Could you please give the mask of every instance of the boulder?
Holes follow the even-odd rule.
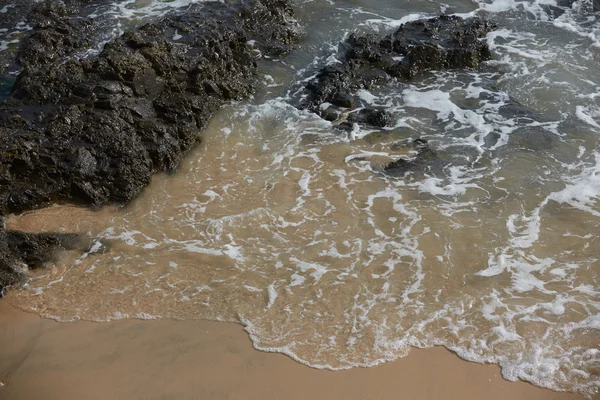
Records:
[[[25,282],[27,278],[26,272],[27,270],[41,267],[54,260],[58,252],[62,250],[74,250],[85,251],[89,246],[89,242],[84,239],[83,236],[77,234],[43,233],[39,234],[14,231],[6,231],[0,228],[0,298],[4,295],[7,289],[16,286]]]
[[[252,39],[263,52],[283,53],[296,35],[289,4],[282,0],[253,0],[230,5],[214,2],[192,6],[186,13],[167,17],[127,33],[108,43],[97,57],[58,62],[57,53],[66,54],[85,42],[66,46],[68,39],[53,40],[62,51],[38,45],[39,33],[47,30],[42,22],[29,38],[35,46],[25,45],[19,56],[25,67],[12,88],[10,96],[0,107],[0,211],[19,212],[62,200],[97,206],[112,202],[128,202],[149,183],[153,172],[174,170],[186,152],[200,140],[200,133],[214,112],[226,102],[246,98],[256,85],[256,51],[247,43]],[[50,2],[46,13],[51,21],[61,17],[64,10]],[[70,37],[70,28],[52,30],[52,35]],[[61,26],[59,22],[50,22],[53,27]]]
[[[321,112],[323,103],[330,103],[339,107],[350,108],[355,107],[356,102],[353,94],[360,89],[369,89],[396,79],[407,81],[425,71],[431,70],[475,68],[482,62],[491,59],[489,48],[480,39],[495,27],[494,23],[478,18],[463,19],[455,16],[440,16],[440,17],[406,23],[395,32],[383,37],[374,34],[362,36],[351,35],[343,45],[345,52],[341,63],[323,68],[306,86],[308,94],[304,107],[317,113]],[[365,123],[377,126],[388,126],[387,118],[375,117]]]

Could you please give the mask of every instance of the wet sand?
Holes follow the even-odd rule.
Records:
[[[283,355],[265,353],[254,350],[248,337],[241,327],[235,324],[204,321],[184,321],[162,320],[149,321],[129,320],[107,323],[78,322],[74,323],[59,323],[17,310],[0,300],[0,388],[0,400],[62,399],[203,399],[409,399],[413,400],[436,399],[520,399],[535,400],[584,399],[581,395],[548,391],[522,382],[509,382],[502,379],[498,366],[477,364],[464,361],[443,348],[423,350],[415,349],[405,358],[373,368],[360,368],[338,372],[310,369]]]

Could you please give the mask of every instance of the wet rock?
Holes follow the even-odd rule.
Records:
[[[31,63],[51,61],[74,54],[92,44],[98,32],[93,32],[94,20],[80,16],[82,8],[92,4],[99,5],[112,2],[109,0],[48,0],[41,2],[37,0],[18,0],[0,6],[0,10],[6,10],[0,13],[0,35],[5,41],[12,42],[6,50],[0,51],[0,73],[13,74],[21,70],[23,66]],[[18,44],[14,42],[20,40]]]
[[[248,97],[256,83],[256,54],[247,41],[254,40],[263,53],[274,49],[280,54],[296,35],[289,4],[281,0],[255,0],[233,5],[214,3],[193,6],[184,14],[170,16],[127,33],[107,44],[99,56],[89,59],[70,59],[65,62],[55,62],[56,57],[35,52],[29,54],[38,61],[29,63],[12,88],[10,97],[2,104],[0,111],[0,211],[18,212],[62,200],[72,201],[97,206],[111,202],[128,202],[149,183],[153,172],[175,170],[186,151],[200,140],[200,133],[213,113],[225,102]],[[40,13],[52,21],[63,16],[65,9],[50,1]],[[52,34],[70,36],[70,28],[53,30]],[[41,22],[37,31],[45,31],[45,25]],[[42,60],[53,67],[38,65]],[[46,53],[56,54],[56,49],[51,48]]]
[[[294,29],[295,23],[293,16],[293,9],[289,0],[269,0],[257,2],[251,7],[245,7],[241,9],[241,16],[240,20],[244,31],[252,33],[252,39],[256,41],[258,48],[268,55],[273,56],[280,56],[288,53],[292,47],[300,38],[298,30]]]
[[[21,67],[33,66],[43,64],[64,58],[91,45],[89,34],[92,23],[91,19],[77,18],[69,18],[75,11],[74,5],[69,8],[57,0],[51,0],[43,3],[33,9],[28,18],[31,24],[35,24],[34,31],[23,40],[16,61]]]
[[[427,140],[421,139],[417,139],[413,142],[413,146],[417,152],[416,156],[412,158],[402,158],[388,164],[384,169],[386,172],[396,174],[403,174],[409,171],[423,168],[437,158],[437,152],[433,149],[429,147]]]
[[[355,102],[353,96],[345,92],[337,92],[333,97],[331,100],[331,103],[336,106],[346,108],[354,108],[355,106]]]
[[[572,7],[576,0],[559,0],[554,4],[540,4],[540,6],[549,17],[553,19],[558,18],[565,13],[566,10]],[[597,0],[593,0],[596,2]]]
[[[355,124],[367,124],[372,126],[382,128],[391,127],[395,124],[395,120],[392,114],[386,110],[381,108],[365,108],[357,111],[343,114],[346,118],[339,118],[334,124],[340,129],[351,131]],[[330,109],[324,111],[320,111],[320,116],[325,119],[328,120],[334,111]],[[327,114],[328,111],[331,114]]]
[[[356,122],[361,122],[363,121],[367,124],[377,127],[389,127],[393,126],[394,122],[394,118],[387,110],[383,109],[374,109],[368,108],[360,111],[356,116]]]
[[[305,107],[319,114],[321,104],[328,103],[347,108],[354,107],[353,93],[360,89],[368,89],[388,82],[392,79],[408,80],[425,71],[434,70],[464,68],[475,68],[483,61],[490,60],[491,54],[486,44],[479,40],[495,27],[494,23],[477,18],[465,19],[453,16],[440,16],[440,17],[406,23],[395,32],[383,37],[376,35],[357,36],[352,34],[345,44],[346,50],[341,64],[325,67],[307,85],[308,98]],[[380,118],[376,118],[370,121],[381,127],[382,122]]]
[[[285,53],[297,36],[290,3],[285,0],[243,0],[235,4],[213,2],[191,5],[184,14],[171,15],[127,33],[107,44],[98,56],[86,59],[64,58],[88,45],[85,32],[86,21],[75,22],[67,15],[74,0],[61,4],[53,0],[37,7],[36,28],[23,45],[17,59],[25,67],[14,84],[7,99],[0,104],[0,216],[44,206],[57,201],[64,201],[96,206],[114,202],[124,203],[136,197],[150,181],[154,172],[175,170],[185,153],[201,140],[201,134],[213,113],[225,102],[248,97],[257,83],[256,47],[264,54],[279,55]],[[54,248],[69,248],[68,236],[57,234],[35,235],[5,231],[0,226],[0,288],[18,284],[23,278],[23,265],[34,267],[43,265]]]
[[[538,152],[552,149],[554,147],[555,137],[552,133],[538,127],[525,127],[512,133],[511,138],[518,143],[521,148]]]
[[[54,260],[57,253],[62,250],[74,250],[85,251],[89,246],[89,241],[85,240],[82,235],[74,234],[44,233],[38,234],[13,231],[4,231],[3,228],[0,232],[0,298],[4,295],[5,291],[11,287],[16,286],[25,282],[27,278],[26,271],[29,269],[39,268]]]

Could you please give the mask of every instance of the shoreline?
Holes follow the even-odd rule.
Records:
[[[502,379],[498,365],[473,363],[464,360],[442,347],[427,349],[413,349],[407,357],[374,367],[335,371],[311,369],[282,354],[261,352],[254,349],[241,324],[196,320],[181,321],[171,320],[125,320],[102,323],[84,321],[61,323],[19,310],[0,300],[0,364],[0,399],[12,400],[41,398],[66,400],[71,399],[259,399],[270,398],[293,399],[315,398],[342,399],[442,399],[581,400],[585,398],[582,394],[553,392],[524,382],[510,382]],[[600,400],[600,394],[591,399]]]

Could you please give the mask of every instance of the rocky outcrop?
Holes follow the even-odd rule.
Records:
[[[393,115],[382,107],[365,106],[357,94],[360,89],[368,89],[385,84],[393,80],[409,81],[425,71],[436,70],[475,68],[482,62],[491,59],[491,53],[485,42],[479,40],[496,27],[493,22],[477,18],[464,19],[454,16],[440,16],[440,17],[406,23],[396,31],[383,37],[376,35],[357,36],[352,34],[342,45],[343,54],[340,63],[323,68],[306,86],[306,97],[301,107],[309,109],[340,128],[349,131],[357,124],[378,128],[392,128],[395,124]],[[383,169],[387,174],[400,175],[410,171],[422,170],[432,163],[438,163],[438,154],[424,139],[416,139],[413,144],[413,157],[401,158],[386,165]]]
[[[76,16],[81,6],[88,4],[91,0],[47,0],[41,3],[35,0],[22,0],[10,2],[0,9],[0,35],[4,41],[14,42],[20,36],[25,35],[25,37],[17,43],[12,43],[8,48],[0,51],[0,79],[2,79],[2,73],[15,73],[22,69],[23,65],[33,63],[51,61],[68,55],[79,49],[83,49],[92,43],[86,36],[89,32],[93,21]],[[111,0],[96,0],[100,2],[107,2]]]
[[[345,52],[341,63],[323,68],[306,87],[308,94],[304,107],[321,115],[328,115],[330,120],[337,108],[354,108],[358,102],[355,94],[358,89],[368,89],[385,83],[393,79],[409,80],[424,71],[463,68],[475,68],[483,61],[490,60],[491,54],[486,44],[479,40],[496,26],[491,22],[477,18],[468,19],[452,16],[441,16],[436,18],[415,21],[404,24],[395,32],[383,37],[376,35],[357,36],[351,35],[343,45]],[[373,120],[375,126],[386,126],[389,122],[378,117]],[[369,110],[368,114],[383,116],[380,110]],[[326,106],[330,103],[334,108]]]
[[[70,4],[66,5],[58,0],[51,0],[43,3],[34,8],[28,15],[28,21],[35,26],[34,31],[22,41],[16,59],[17,64],[23,67],[34,67],[63,59],[92,45],[92,41],[89,35],[93,22],[88,18],[70,18],[77,10],[76,5]]]
[[[290,4],[285,0],[243,0],[234,6],[213,2],[193,5],[183,14],[169,16],[123,35],[107,44],[98,56],[89,59],[63,58],[89,45],[85,30],[87,22],[74,23],[62,7],[51,1],[40,9],[38,26],[25,42],[17,58],[25,68],[13,86],[9,98],[0,105],[0,215],[22,211],[62,201],[98,206],[113,202],[125,203],[135,197],[149,183],[153,172],[175,170],[186,152],[197,143],[212,114],[224,103],[248,97],[257,82],[256,48],[265,54],[282,55],[297,37]],[[19,277],[8,260],[20,258],[10,254],[0,238],[0,252],[4,249],[4,278],[0,277],[0,289]],[[74,29],[82,35],[72,36]]]
[[[5,212],[18,212],[62,200],[80,202],[97,206],[111,202],[125,202],[136,196],[149,181],[152,173],[175,169],[185,152],[197,142],[211,115],[225,102],[249,96],[256,82],[256,54],[248,43],[252,38],[265,51],[275,48],[279,54],[294,35],[289,22],[291,15],[286,3],[280,0],[257,0],[234,7],[216,3],[204,6],[196,6],[183,15],[171,16],[128,33],[107,44],[99,56],[91,59],[71,59],[65,62],[37,67],[30,64],[18,78],[0,113],[0,208]],[[256,37],[250,29],[257,23],[246,20],[263,20]],[[280,16],[271,27],[266,21],[274,14]],[[41,61],[45,58],[34,53],[34,58]]]

